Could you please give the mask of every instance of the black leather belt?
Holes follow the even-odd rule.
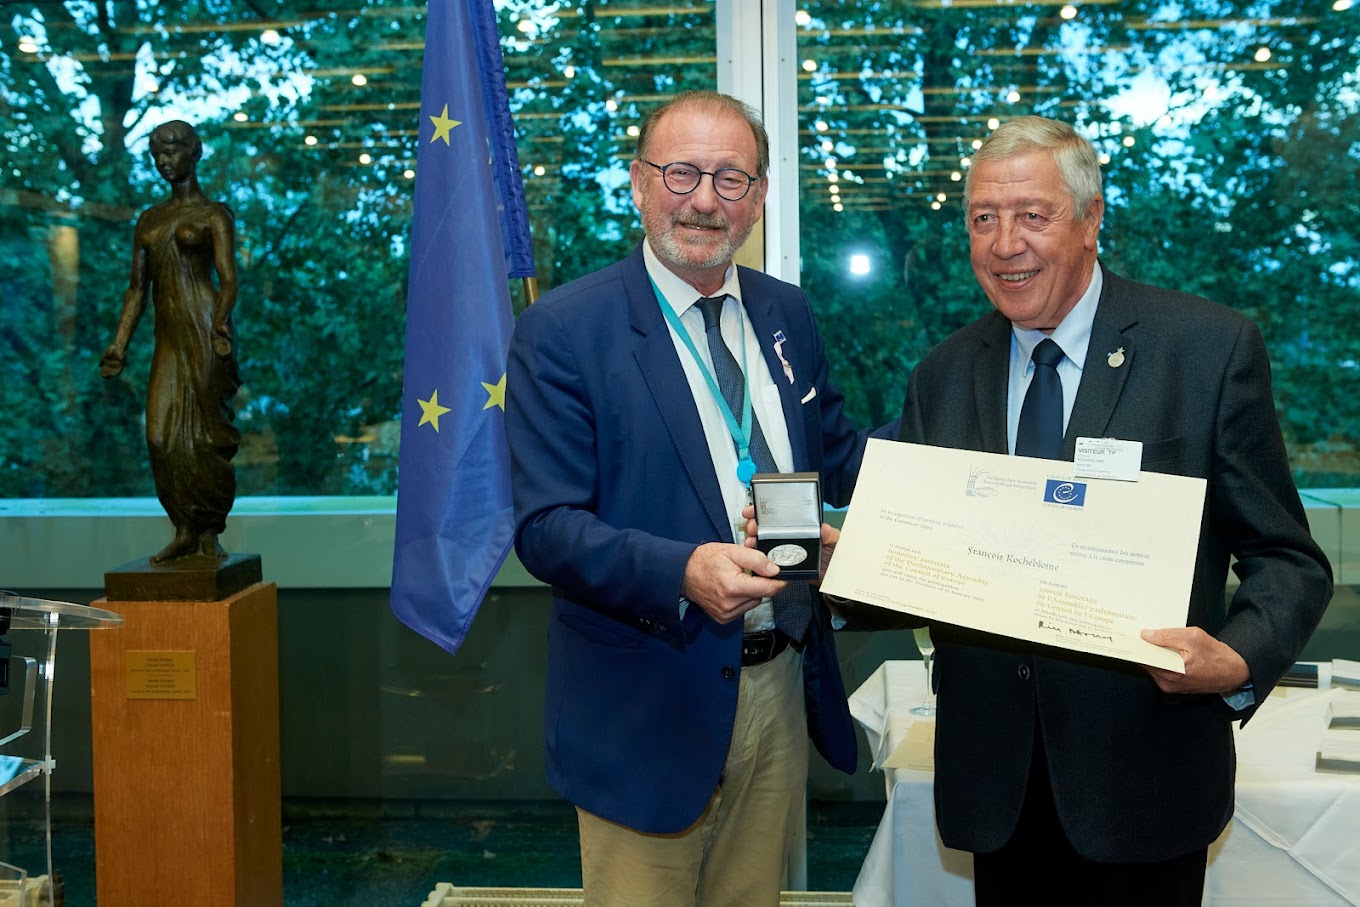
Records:
[[[775,629],[742,636],[742,667],[748,667],[763,664],[773,659],[790,646],[791,642],[788,636]]]

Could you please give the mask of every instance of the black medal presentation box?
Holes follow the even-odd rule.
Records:
[[[819,577],[822,505],[819,474],[815,472],[796,472],[792,473],[758,473],[752,477],[751,489],[757,527],[757,547],[781,568],[778,578],[786,580],[814,580]]]

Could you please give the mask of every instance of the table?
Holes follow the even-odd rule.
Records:
[[[1237,730],[1238,767],[1235,817],[1210,849],[1204,903],[1211,905],[1360,905],[1360,775],[1317,773],[1314,768],[1315,753],[1324,730],[1327,704],[1345,691],[1330,688],[1330,664],[1319,666],[1319,689],[1278,688],[1245,729]],[[971,854],[944,848],[935,830],[931,770],[887,767],[884,776],[889,800],[854,889],[855,906],[973,905]],[[850,698],[851,712],[865,730],[877,769],[895,752],[914,722],[934,720],[910,715],[908,708],[925,699],[925,673],[920,661],[886,661]]]

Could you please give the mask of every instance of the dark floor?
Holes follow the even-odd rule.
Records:
[[[284,900],[288,907],[334,907],[339,904],[377,907],[417,907],[439,881],[468,886],[580,887],[579,857],[574,810],[557,801],[468,801],[431,803],[289,801],[285,803],[283,833]],[[808,853],[810,889],[850,891],[884,807],[876,802],[813,802],[809,808]],[[86,907],[95,903],[93,827],[90,798],[66,795],[54,803],[53,861],[63,877],[67,907]],[[10,816],[8,842],[0,842],[0,860],[38,868],[43,860],[35,825]],[[28,825],[27,833],[15,833],[20,825]]]

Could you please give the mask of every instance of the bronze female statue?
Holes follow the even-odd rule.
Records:
[[[174,539],[150,561],[158,564],[187,557],[221,559],[227,556],[218,539],[235,498],[235,477],[231,462],[240,444],[231,403],[239,385],[232,316],[237,294],[234,215],[226,205],[208,200],[197,181],[196,166],[202,155],[202,143],[191,124],[173,120],[157,127],[151,135],[150,150],[156,169],[171,186],[171,197],[143,212],[135,227],[131,274],[115,338],[103,355],[99,369],[105,379],[117,375],[124,367],[128,345],[145,307],[149,288],[154,311],[154,346],[147,394],[146,431],[150,462],[157,494],[175,529]]]

